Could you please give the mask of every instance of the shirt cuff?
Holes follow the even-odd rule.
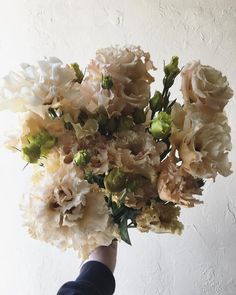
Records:
[[[115,281],[114,277],[112,273],[108,267],[102,263],[97,261],[88,261],[82,266],[81,271],[79,276],[76,280],[77,283],[87,282],[92,285],[94,286],[94,287],[98,292],[99,293],[108,295],[112,295],[114,293],[115,289]]]

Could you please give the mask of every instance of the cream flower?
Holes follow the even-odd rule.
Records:
[[[148,72],[154,67],[150,59],[150,55],[141,50],[140,47],[123,48],[113,47],[102,49],[97,51],[96,58],[92,60],[87,69],[87,74],[81,85],[81,94],[84,105],[88,111],[95,112],[101,106],[105,107],[110,115],[115,112],[120,112],[126,109],[126,113],[129,108],[143,108],[147,105],[150,91],[150,83],[154,81],[154,79]],[[102,89],[102,77],[111,76],[113,86],[109,89]]]
[[[181,72],[182,80],[182,84],[181,88],[186,104],[195,103],[198,105],[203,105],[204,107],[208,107],[216,111],[222,111],[224,107],[228,102],[233,95],[233,91],[230,87],[226,77],[219,71],[210,66],[201,65],[199,61],[195,61],[186,65]]]
[[[228,125],[226,116],[224,113],[204,112],[203,108],[200,112],[196,106],[191,106],[185,111],[179,106],[176,104],[172,110],[172,116],[173,122],[171,140],[173,144],[179,152],[179,155],[182,161],[182,168],[183,168],[194,177],[205,178],[215,178],[218,172],[219,173],[224,176],[231,174],[231,164],[228,160],[228,153],[231,149],[230,127]]]
[[[39,61],[37,66],[26,64],[21,64],[21,72],[10,72],[3,80],[3,86],[1,89],[1,94],[0,109],[9,109],[16,112],[22,112],[30,110],[44,117],[49,107],[59,106],[69,100],[71,102],[78,98],[78,83],[71,83],[76,78],[74,70],[68,65],[64,66],[60,60],[54,57],[51,58]]]
[[[25,223],[28,228],[30,233],[34,238],[48,242],[64,249],[72,247],[85,259],[97,246],[104,245],[109,245],[117,234],[117,230],[116,226],[112,224],[103,193],[98,191],[97,185],[91,185],[86,181],[81,179],[81,173],[79,169],[72,164],[65,164],[61,161],[53,159],[57,161],[55,164],[56,169],[52,169],[52,161],[41,170],[41,174],[34,183],[29,194],[25,195],[25,199],[22,208],[24,212]]]
[[[130,130],[117,133],[117,137],[115,141],[108,148],[108,153],[111,163],[118,167],[122,167],[123,172],[128,172],[138,174],[148,178],[152,183],[156,183],[157,174],[160,169],[160,155],[164,152],[166,148],[165,144],[161,142],[157,143],[149,133],[145,131],[144,126],[139,126],[134,130]]]
[[[181,234],[183,229],[183,225],[178,219],[180,212],[180,207],[174,205],[170,203],[168,204],[164,204],[160,203],[152,202],[150,206],[143,207],[141,211],[137,217],[136,216],[137,228],[142,232],[153,231],[157,233],[174,233]]]
[[[178,166],[177,166],[175,161],[173,157],[169,156],[162,164],[162,169],[157,182],[157,189],[159,196],[162,200],[171,202],[179,204],[188,207],[192,207],[196,204],[200,203],[200,201],[194,198],[193,194],[201,195],[202,190],[200,188],[201,183],[199,179],[195,179],[189,174],[184,171]]]

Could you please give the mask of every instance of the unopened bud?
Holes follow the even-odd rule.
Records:
[[[161,92],[157,91],[153,94],[155,95],[150,99],[150,109],[154,112],[160,111],[162,107],[163,103],[163,98]]]
[[[162,139],[166,137],[170,132],[171,126],[171,116],[168,114],[164,112],[160,112],[157,117],[152,120],[151,126],[149,129],[150,133],[152,134],[155,139]]]
[[[82,167],[86,166],[89,162],[91,158],[91,157],[90,153],[86,150],[81,150],[75,154],[74,157],[74,161],[76,165]]]
[[[104,181],[105,188],[111,192],[119,192],[123,190],[125,188],[126,180],[127,179],[125,173],[119,168],[115,168],[111,170],[108,175],[105,176]]]

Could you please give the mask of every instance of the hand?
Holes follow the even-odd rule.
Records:
[[[94,260],[102,263],[108,267],[111,271],[113,273],[115,269],[117,256],[117,240],[113,240],[113,242],[108,246],[100,246],[95,249],[91,254],[89,257],[88,261]]]

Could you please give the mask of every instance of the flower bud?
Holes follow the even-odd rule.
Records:
[[[91,158],[91,157],[90,153],[86,150],[81,150],[75,154],[74,157],[74,161],[76,165],[82,167],[86,166],[89,162]]]
[[[72,63],[71,66],[74,70],[76,75],[76,82],[80,83],[80,85],[82,81],[84,77],[84,76],[82,72],[79,67],[78,63]]]
[[[118,192],[122,191],[125,187],[126,183],[126,176],[124,172],[119,168],[115,168],[111,170],[108,175],[105,176],[104,181],[105,188],[111,192]]]
[[[113,85],[112,77],[109,75],[107,76],[103,76],[102,79],[102,88],[105,89],[111,89]]]
[[[118,128],[118,132],[119,132],[132,129],[133,125],[134,127],[133,120],[131,117],[121,117],[119,123]]]
[[[145,113],[143,109],[138,109],[133,113],[132,117],[133,115],[133,119],[135,123],[136,124],[140,124],[145,122],[146,118],[146,117]]]
[[[179,74],[180,71],[178,67],[179,58],[177,56],[173,56],[170,63],[164,67],[164,70],[165,74],[167,77],[171,75],[175,77]]]
[[[47,154],[51,148],[55,145],[57,138],[54,136],[50,134],[46,131],[42,131],[42,132],[32,135],[31,134],[28,138],[29,142],[33,144],[33,143],[39,146],[42,154]]]
[[[23,159],[29,163],[37,163],[38,159],[39,160],[41,153],[41,149],[39,145],[35,143],[30,143],[22,148],[22,153]]]
[[[151,126],[149,129],[150,133],[152,134],[155,139],[162,139],[166,137],[169,133],[171,128],[171,116],[168,114],[164,112],[160,112],[157,117],[152,120]]]
[[[153,94],[155,95],[150,99],[150,107],[153,112],[156,112],[161,110],[163,103],[163,98],[161,92],[157,91]]]
[[[173,85],[174,81],[174,80],[179,73],[180,73],[180,69],[178,68],[178,64],[179,58],[177,56],[173,56],[171,62],[167,65],[164,68],[165,76],[166,84],[168,87],[169,88]]]

